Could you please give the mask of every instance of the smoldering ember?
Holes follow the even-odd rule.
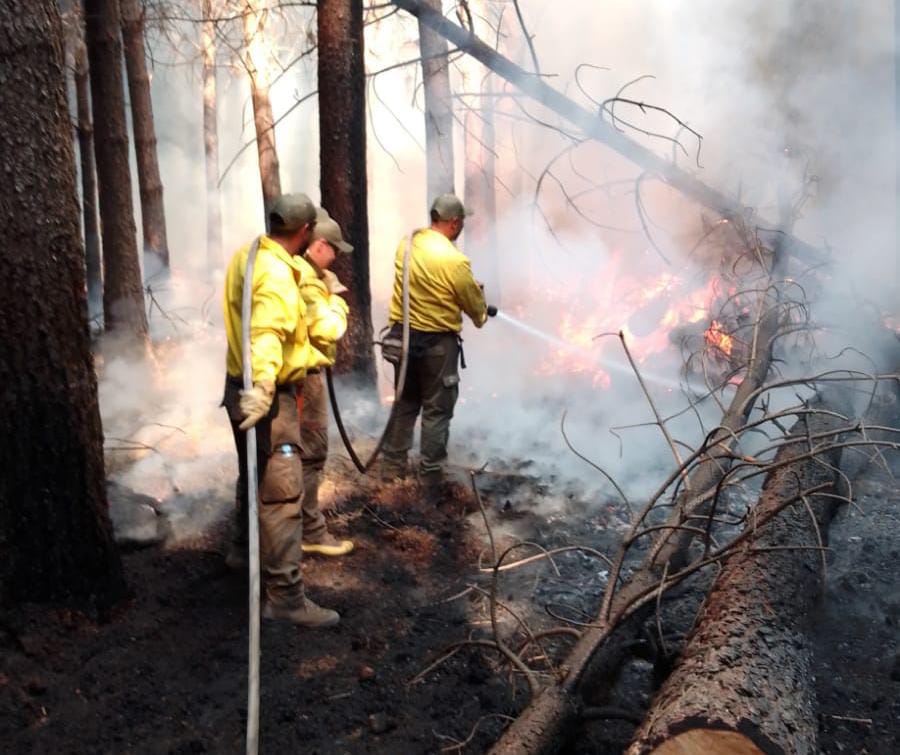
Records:
[[[900,12],[894,3],[536,0],[8,0],[0,10],[0,281],[0,750],[6,753],[195,753],[790,754],[900,752],[900,254]]]

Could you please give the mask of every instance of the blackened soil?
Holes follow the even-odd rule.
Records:
[[[436,509],[421,502],[414,487],[395,486],[365,498],[341,502],[330,525],[337,536],[352,534],[357,549],[341,559],[306,558],[302,570],[311,598],[342,613],[340,626],[314,631],[279,622],[262,622],[261,752],[278,753],[427,753],[465,737],[484,714],[507,713],[514,702],[505,682],[489,673],[479,652],[459,652],[418,683],[409,684],[416,674],[469,632],[466,597],[441,603],[463,589],[477,559],[461,501]],[[154,548],[125,554],[124,561],[134,600],[101,623],[79,614],[32,607],[2,617],[0,636],[0,739],[4,753],[238,753],[244,750],[247,659],[246,577],[229,572],[223,561],[225,529],[220,534],[173,549]],[[486,749],[504,723],[500,716],[486,718],[470,744],[474,751]]]

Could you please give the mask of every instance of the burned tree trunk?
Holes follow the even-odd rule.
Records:
[[[125,594],[122,566],[113,539],[107,511],[100,418],[86,316],[84,260],[79,228],[74,157],[66,95],[66,79],[60,18],[55,0],[8,0],[0,11],[0,57],[4,62],[4,83],[0,90],[0,160],[14,180],[0,181],[0,277],[4,282],[4,294],[0,299],[0,335],[5,353],[0,365],[0,456],[3,460],[0,496],[0,604],[10,601],[64,600],[104,606]]]
[[[107,331],[130,332],[143,342],[148,330],[143,297],[139,257],[136,243],[122,73],[122,57],[118,0],[85,0],[86,43],[88,51],[97,174],[99,187],[99,203],[102,233],[104,272],[104,320]]]
[[[674,670],[658,694],[628,753],[681,753],[688,755],[712,752],[811,754],[816,752],[815,686],[811,649],[803,630],[820,595],[823,550],[828,525],[838,504],[830,492],[835,483],[841,454],[836,437],[820,437],[847,425],[833,414],[814,414],[797,422],[789,436],[792,443],[783,447],[774,461],[775,469],[768,475],[760,498],[749,518],[747,537],[735,554],[727,559],[710,592],[703,611]],[[834,413],[842,407],[819,406]]]
[[[215,23],[213,19],[212,0],[203,0],[203,15],[204,19],[201,29],[201,45],[203,92],[203,124],[206,184],[207,252],[207,272],[209,273],[220,268],[224,263],[222,252],[221,203],[218,185],[219,179],[218,151],[217,108]]]
[[[76,43],[74,54],[74,76],[77,116],[77,132],[79,144],[81,175],[83,231],[84,235],[89,317],[102,312],[102,299],[103,291],[99,226],[97,212],[97,186],[90,98],[87,52],[83,39],[83,30],[80,32],[81,39]]]
[[[453,114],[449,74],[448,46],[445,39],[419,20],[420,49],[423,79],[426,146],[427,194],[429,204],[435,197],[445,193],[454,193]],[[440,14],[442,7],[441,0],[424,0],[425,4]]]
[[[267,11],[260,10],[257,0],[246,0],[246,10],[243,16],[244,44],[244,62],[250,81],[252,105],[253,109],[265,219],[268,224],[268,211],[272,203],[281,193],[279,163],[276,146],[274,120],[269,91],[270,82],[269,67],[264,41],[264,33]]]
[[[347,296],[350,307],[349,327],[338,351],[337,370],[353,372],[372,385],[375,379],[369,274],[369,242],[367,208],[366,134],[364,48],[361,0],[318,0],[318,63],[321,172],[320,181],[322,204],[338,222],[355,249],[352,255],[340,257],[334,265],[335,271],[350,290]]]
[[[123,43],[128,83],[138,178],[145,255],[151,255],[150,259],[156,262],[145,271],[148,278],[169,267],[169,254],[163,198],[163,187],[160,175],[150,89],[150,78],[148,74],[145,54],[143,9],[139,0],[120,0]]]

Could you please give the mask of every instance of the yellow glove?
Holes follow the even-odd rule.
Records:
[[[269,412],[275,393],[275,387],[273,381],[262,381],[254,384],[251,390],[241,390],[239,404],[241,412],[244,416],[243,422],[239,425],[239,429],[245,431],[252,427]]]
[[[349,289],[341,283],[336,274],[327,269],[322,271],[322,278],[331,294],[339,294],[347,292]]]

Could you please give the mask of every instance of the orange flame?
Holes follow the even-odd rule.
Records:
[[[719,350],[725,355],[730,357],[732,353],[733,343],[733,337],[722,330],[721,324],[716,320],[712,320],[709,328],[704,332],[704,336],[709,345]]]

